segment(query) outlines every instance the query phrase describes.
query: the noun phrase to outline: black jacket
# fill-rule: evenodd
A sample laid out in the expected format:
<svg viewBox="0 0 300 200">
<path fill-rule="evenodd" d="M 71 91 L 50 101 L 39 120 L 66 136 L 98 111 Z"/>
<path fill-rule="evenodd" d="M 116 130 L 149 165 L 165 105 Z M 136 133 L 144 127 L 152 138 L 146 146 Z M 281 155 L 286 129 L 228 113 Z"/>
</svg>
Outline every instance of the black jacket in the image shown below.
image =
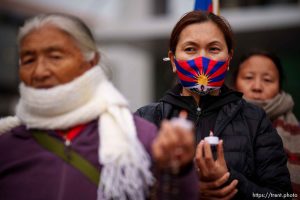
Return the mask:
<svg viewBox="0 0 300 200">
<path fill-rule="evenodd" d="M 238 186 L 238 193 L 234 199 L 255 199 L 259 197 L 263 198 L 263 195 L 270 199 L 278 199 L 278 195 L 283 197 L 292 193 L 289 173 L 286 164 L 287 160 L 286 155 L 283 149 L 282 141 L 263 110 L 253 105 L 248 103 L 242 99 L 242 94 L 229 89 L 225 86 L 222 87 L 220 96 L 211 96 L 207 95 L 201 97 L 201 104 L 197 105 L 193 98 L 179 95 L 182 89 L 178 84 L 176 87 L 167 92 L 159 102 L 148 105 L 137 110 L 136 114 L 154 123 L 159 127 L 162 119 L 169 119 L 177 116 L 182 109 L 188 111 L 188 119 L 194 122 L 196 129 L 196 137 L 197 143 L 207 135 L 211 129 L 217 137 L 224 140 L 224 150 L 225 158 L 230 174 L 230 180 L 236 179 L 239 181 Z"/>
</svg>

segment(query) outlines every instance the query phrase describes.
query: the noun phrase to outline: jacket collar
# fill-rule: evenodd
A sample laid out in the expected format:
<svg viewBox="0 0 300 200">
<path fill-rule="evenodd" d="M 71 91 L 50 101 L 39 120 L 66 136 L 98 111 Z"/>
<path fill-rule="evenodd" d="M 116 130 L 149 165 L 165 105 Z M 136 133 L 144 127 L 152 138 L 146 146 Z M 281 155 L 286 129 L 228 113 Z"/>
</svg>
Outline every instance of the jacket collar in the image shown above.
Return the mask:
<svg viewBox="0 0 300 200">
<path fill-rule="evenodd" d="M 238 92 L 235 91 L 230 89 L 225 85 L 222 86 L 220 95 L 218 96 L 213 96 L 209 95 L 203 96 L 201 98 L 200 105 L 197 105 L 197 104 L 192 96 L 181 96 L 180 94 L 182 90 L 182 86 L 178 83 L 177 85 L 168 91 L 166 93 L 162 99 L 160 101 L 169 103 L 182 109 L 184 109 L 190 111 L 195 111 L 197 107 L 200 107 L 204 115 L 207 113 L 217 110 L 218 110 L 225 105 L 231 102 L 239 101 L 242 97 L 242 93 Z"/>
</svg>

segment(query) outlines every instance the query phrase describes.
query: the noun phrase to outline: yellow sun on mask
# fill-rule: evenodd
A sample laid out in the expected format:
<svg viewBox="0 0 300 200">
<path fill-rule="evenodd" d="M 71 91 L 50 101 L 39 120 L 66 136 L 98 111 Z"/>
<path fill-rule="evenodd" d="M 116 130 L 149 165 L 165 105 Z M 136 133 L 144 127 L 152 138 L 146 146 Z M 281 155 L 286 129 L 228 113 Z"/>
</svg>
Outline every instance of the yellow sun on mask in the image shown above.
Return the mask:
<svg viewBox="0 0 300 200">
<path fill-rule="evenodd" d="M 197 81 L 199 85 L 208 85 L 208 77 L 206 75 L 202 74 L 198 77 Z"/>
</svg>

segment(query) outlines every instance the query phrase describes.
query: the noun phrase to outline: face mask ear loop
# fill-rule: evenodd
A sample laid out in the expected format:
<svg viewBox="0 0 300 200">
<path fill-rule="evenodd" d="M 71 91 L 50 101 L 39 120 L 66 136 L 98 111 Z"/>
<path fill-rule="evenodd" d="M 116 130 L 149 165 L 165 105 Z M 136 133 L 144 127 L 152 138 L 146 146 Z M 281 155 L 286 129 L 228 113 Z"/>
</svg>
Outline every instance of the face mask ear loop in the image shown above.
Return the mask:
<svg viewBox="0 0 300 200">
<path fill-rule="evenodd" d="M 170 61 L 170 58 L 169 57 L 165 57 L 164 56 L 163 61 L 168 62 Z M 173 55 L 174 59 L 176 59 L 175 56 L 174 57 Z"/>
<path fill-rule="evenodd" d="M 173 57 L 175 61 L 176 59 L 175 54 Z M 167 59 L 170 61 L 170 58 Z"/>
<path fill-rule="evenodd" d="M 227 70 L 228 72 L 230 69 L 230 62 L 231 58 L 229 57 L 226 62 L 227 62 L 227 67 L 228 65 Z"/>
</svg>

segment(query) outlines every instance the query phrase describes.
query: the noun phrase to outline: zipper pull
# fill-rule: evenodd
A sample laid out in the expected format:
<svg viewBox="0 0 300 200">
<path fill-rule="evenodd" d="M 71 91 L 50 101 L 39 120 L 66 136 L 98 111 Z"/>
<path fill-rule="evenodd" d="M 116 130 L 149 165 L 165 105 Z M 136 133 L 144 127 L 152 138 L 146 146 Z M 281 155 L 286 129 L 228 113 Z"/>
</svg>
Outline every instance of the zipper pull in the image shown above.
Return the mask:
<svg viewBox="0 0 300 200">
<path fill-rule="evenodd" d="M 200 118 L 200 116 L 202 113 L 202 109 L 199 107 L 197 107 L 196 112 L 197 117 L 195 122 L 195 126 L 197 126 Z"/>
<path fill-rule="evenodd" d="M 66 138 L 64 144 L 65 144 L 65 148 L 64 148 L 66 156 L 68 161 L 70 161 L 71 157 L 70 152 L 71 144 L 71 140 L 70 140 Z"/>
<path fill-rule="evenodd" d="M 200 107 L 197 107 L 197 114 L 198 116 L 202 114 L 201 113 L 202 111 Z"/>
<path fill-rule="evenodd" d="M 65 139 L 65 146 L 68 147 L 71 145 L 71 141 L 69 139 Z"/>
</svg>

